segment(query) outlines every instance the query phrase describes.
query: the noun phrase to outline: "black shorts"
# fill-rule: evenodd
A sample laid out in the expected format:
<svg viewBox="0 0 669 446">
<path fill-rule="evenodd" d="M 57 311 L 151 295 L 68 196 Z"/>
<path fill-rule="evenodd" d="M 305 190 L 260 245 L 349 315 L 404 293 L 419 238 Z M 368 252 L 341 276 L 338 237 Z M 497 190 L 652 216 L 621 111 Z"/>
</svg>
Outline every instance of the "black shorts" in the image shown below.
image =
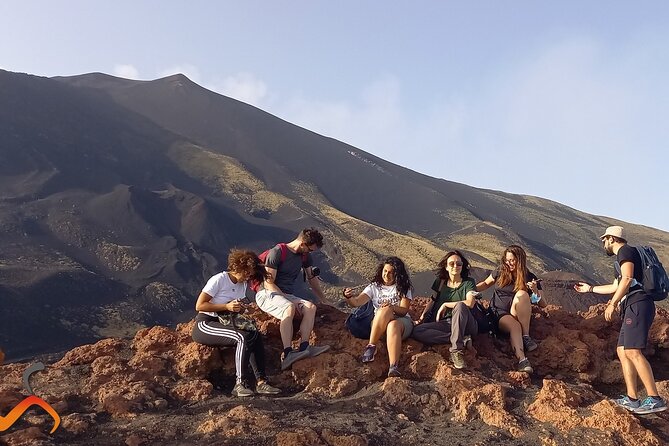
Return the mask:
<svg viewBox="0 0 669 446">
<path fill-rule="evenodd" d="M 655 315 L 655 305 L 652 297 L 639 298 L 628 304 L 624 303 L 624 310 L 621 328 L 618 340 L 617 346 L 622 346 L 626 349 L 644 349 L 647 343 L 649 331 Z"/>
</svg>

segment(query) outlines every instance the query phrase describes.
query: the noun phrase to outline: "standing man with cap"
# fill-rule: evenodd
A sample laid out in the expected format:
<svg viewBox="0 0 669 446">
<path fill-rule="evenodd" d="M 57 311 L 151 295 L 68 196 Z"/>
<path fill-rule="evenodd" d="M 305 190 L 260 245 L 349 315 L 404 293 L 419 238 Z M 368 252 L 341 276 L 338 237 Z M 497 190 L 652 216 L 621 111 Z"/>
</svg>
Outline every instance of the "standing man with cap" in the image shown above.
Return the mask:
<svg viewBox="0 0 669 446">
<path fill-rule="evenodd" d="M 614 294 L 605 311 L 605 320 L 611 321 L 615 310 L 620 306 L 622 324 L 617 345 L 617 354 L 621 363 L 627 394 L 613 401 L 618 405 L 636 414 L 646 414 L 667 410 L 666 402 L 659 396 L 651 366 L 641 351 L 646 347 L 649 331 L 655 315 L 655 305 L 652 297 L 645 293 L 641 284 L 643 276 L 641 259 L 637 249 L 627 244 L 624 229 L 620 226 L 609 226 L 601 237 L 607 256 L 617 255 L 616 276 L 612 284 L 594 286 L 580 281 L 573 287 L 578 293 Z M 637 397 L 637 387 L 639 378 L 646 389 L 647 397 L 641 401 Z"/>
</svg>

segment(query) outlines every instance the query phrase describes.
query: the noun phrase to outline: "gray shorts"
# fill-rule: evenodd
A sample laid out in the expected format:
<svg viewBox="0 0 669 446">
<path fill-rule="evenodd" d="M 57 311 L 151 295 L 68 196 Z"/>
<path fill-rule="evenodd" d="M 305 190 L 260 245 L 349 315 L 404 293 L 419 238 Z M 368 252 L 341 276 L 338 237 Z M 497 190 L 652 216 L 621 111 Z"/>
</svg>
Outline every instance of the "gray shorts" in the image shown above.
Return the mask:
<svg viewBox="0 0 669 446">
<path fill-rule="evenodd" d="M 312 303 L 307 300 L 303 299 L 291 294 L 283 294 L 278 292 L 261 289 L 256 293 L 256 303 L 261 310 L 280 320 L 284 318 L 285 311 L 293 305 L 295 305 L 297 311 L 297 315 L 301 316 L 303 307 Z"/>
</svg>

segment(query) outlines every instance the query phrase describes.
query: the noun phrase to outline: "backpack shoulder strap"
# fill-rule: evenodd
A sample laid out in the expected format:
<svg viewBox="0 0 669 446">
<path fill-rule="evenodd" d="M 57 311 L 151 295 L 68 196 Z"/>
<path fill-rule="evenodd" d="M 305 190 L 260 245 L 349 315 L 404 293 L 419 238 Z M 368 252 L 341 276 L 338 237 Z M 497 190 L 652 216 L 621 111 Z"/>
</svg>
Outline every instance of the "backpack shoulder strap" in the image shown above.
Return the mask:
<svg viewBox="0 0 669 446">
<path fill-rule="evenodd" d="M 279 246 L 281 250 L 281 256 L 280 258 L 281 262 L 284 262 L 287 256 L 288 251 L 287 244 L 285 243 L 280 243 L 276 246 Z"/>
</svg>

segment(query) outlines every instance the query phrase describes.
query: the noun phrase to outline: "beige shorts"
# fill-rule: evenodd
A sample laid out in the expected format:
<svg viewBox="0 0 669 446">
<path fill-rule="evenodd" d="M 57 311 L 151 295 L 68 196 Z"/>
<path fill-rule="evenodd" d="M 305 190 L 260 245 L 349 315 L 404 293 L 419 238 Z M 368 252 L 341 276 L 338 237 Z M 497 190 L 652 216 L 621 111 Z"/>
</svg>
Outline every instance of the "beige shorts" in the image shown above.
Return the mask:
<svg viewBox="0 0 669 446">
<path fill-rule="evenodd" d="M 257 292 L 255 300 L 259 308 L 263 311 L 278 319 L 282 320 L 285 311 L 293 305 L 295 305 L 298 315 L 301 316 L 303 307 L 311 302 L 307 300 L 303 299 L 291 294 L 284 294 L 263 289 Z"/>
</svg>

